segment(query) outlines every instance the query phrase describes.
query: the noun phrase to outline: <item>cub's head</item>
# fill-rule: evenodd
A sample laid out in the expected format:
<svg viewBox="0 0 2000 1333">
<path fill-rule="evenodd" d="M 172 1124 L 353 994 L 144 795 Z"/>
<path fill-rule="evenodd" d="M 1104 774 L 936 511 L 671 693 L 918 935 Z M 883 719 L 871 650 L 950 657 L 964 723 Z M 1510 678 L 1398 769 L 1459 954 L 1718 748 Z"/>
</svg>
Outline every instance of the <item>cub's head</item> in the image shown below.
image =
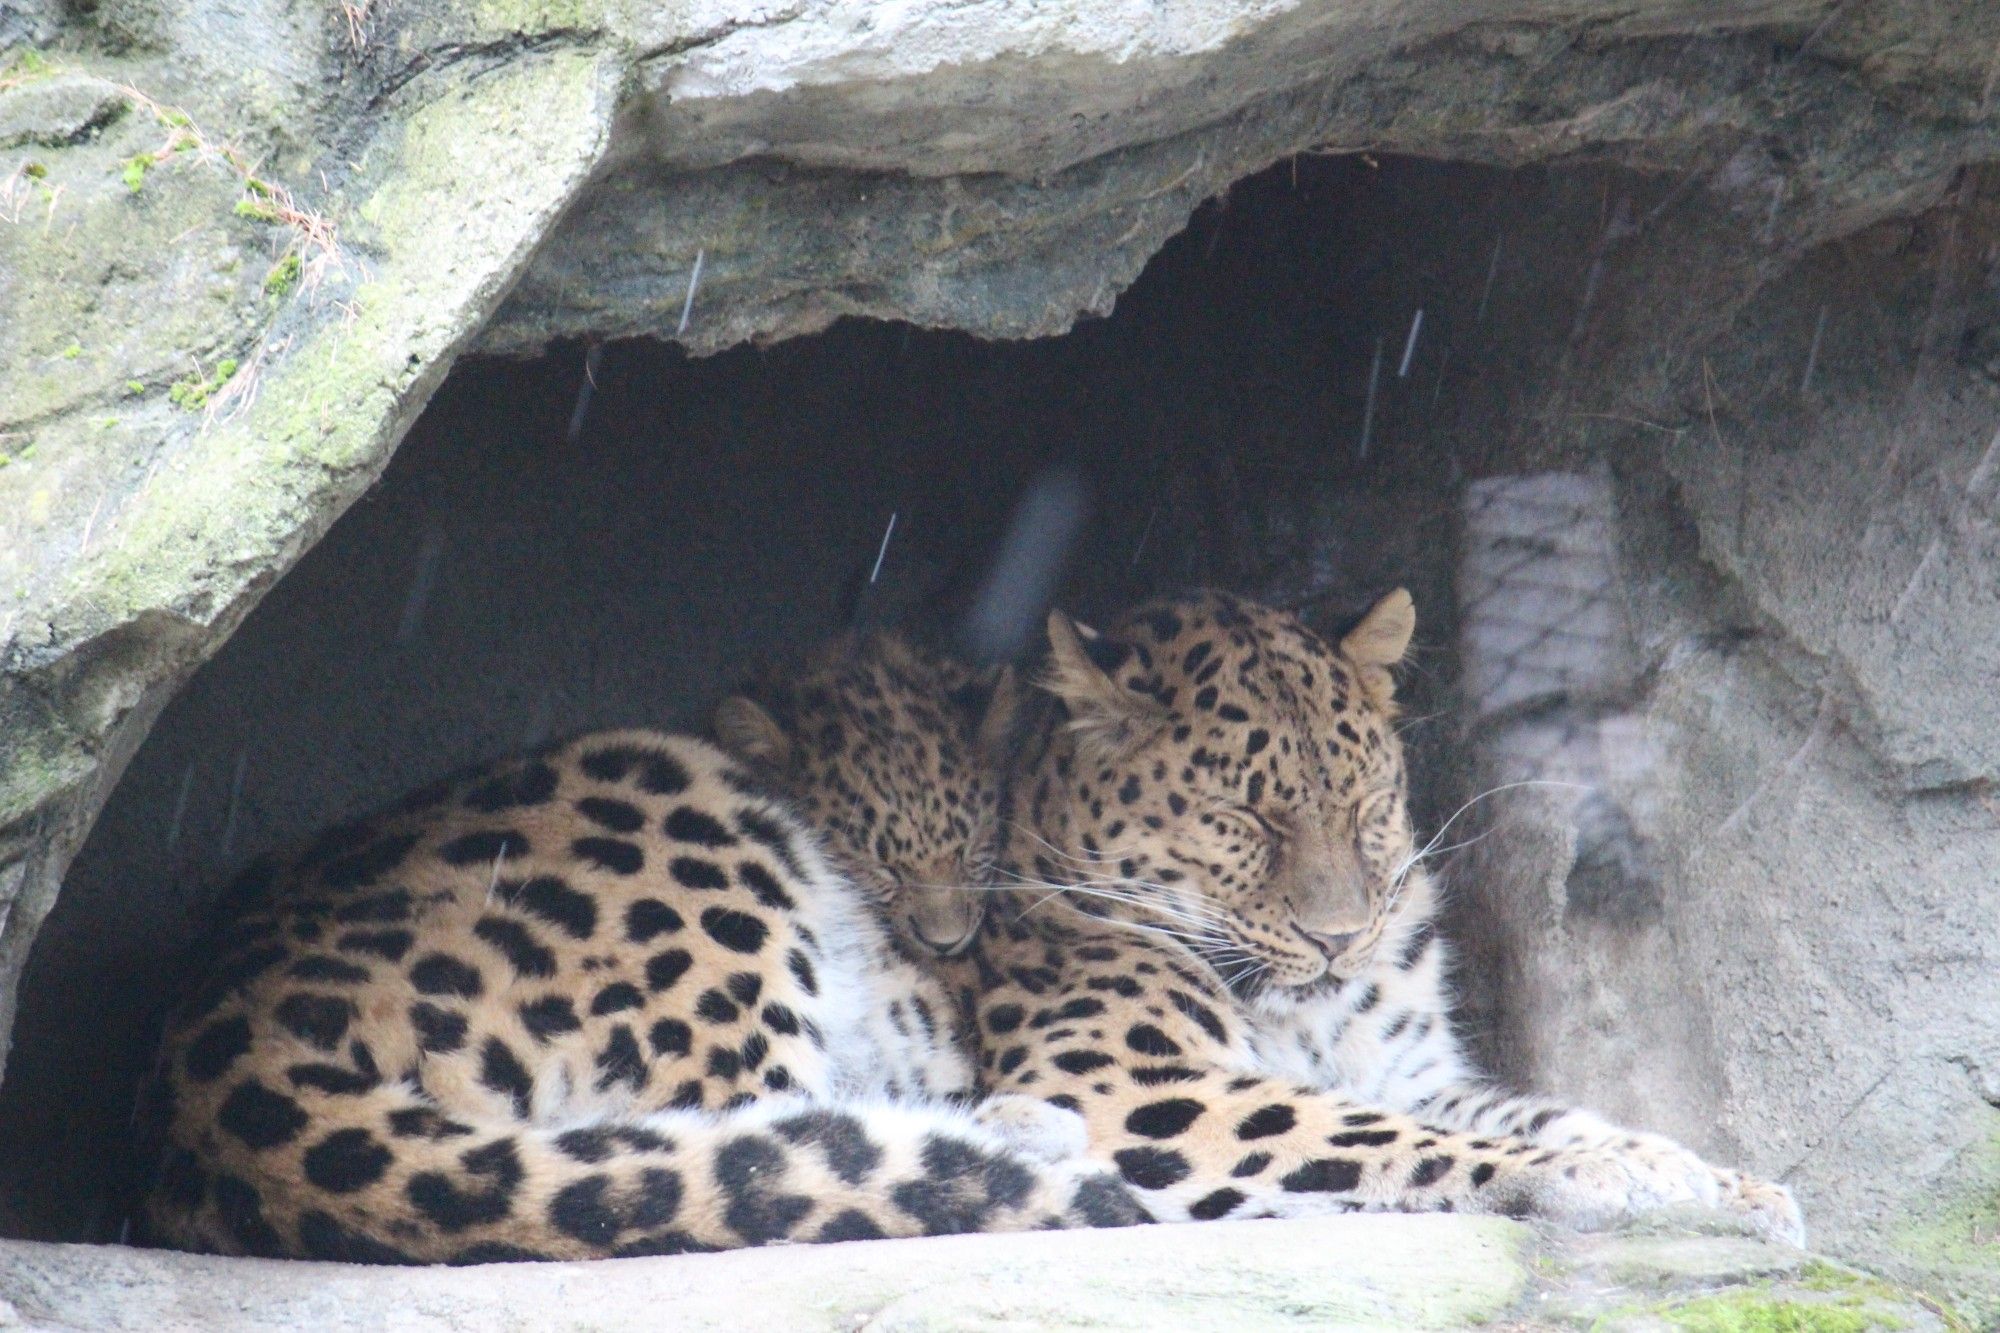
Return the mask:
<svg viewBox="0 0 2000 1333">
<path fill-rule="evenodd" d="M 1041 880 L 1077 886 L 1063 897 L 1073 905 L 1177 935 L 1210 960 L 1240 994 L 1301 995 L 1356 975 L 1382 947 L 1394 947 L 1428 915 L 1429 883 L 1416 871 L 1390 668 L 1402 660 L 1414 629 L 1413 601 L 1400 589 L 1384 597 L 1334 645 L 1290 615 L 1214 591 L 1147 603 L 1097 635 L 1057 612 L 1049 617 L 1050 658 L 1039 685 L 1060 705 L 1061 720 L 1019 762 L 1016 805 L 1035 838 L 1010 828 L 1009 859 Z"/>
<path fill-rule="evenodd" d="M 969 944 L 983 917 L 985 899 L 980 892 L 994 853 L 999 769 L 997 759 L 1019 696 L 1012 669 L 981 672 L 923 652 L 892 635 L 831 643 L 794 673 L 768 677 L 718 706 L 714 727 L 720 742 L 788 796 L 819 831 L 836 863 L 869 892 L 904 943 L 941 955 L 956 954 Z"/>
</svg>

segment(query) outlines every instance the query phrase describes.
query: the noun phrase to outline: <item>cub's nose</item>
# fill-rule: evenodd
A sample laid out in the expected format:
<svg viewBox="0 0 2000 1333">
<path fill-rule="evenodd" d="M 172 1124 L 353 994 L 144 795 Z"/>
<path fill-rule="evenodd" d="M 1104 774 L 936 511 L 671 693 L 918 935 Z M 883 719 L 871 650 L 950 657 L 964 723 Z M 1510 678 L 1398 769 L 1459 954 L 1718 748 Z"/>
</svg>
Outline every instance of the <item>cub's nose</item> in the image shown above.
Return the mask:
<svg viewBox="0 0 2000 1333">
<path fill-rule="evenodd" d="M 1341 932 L 1311 931 L 1295 926 L 1299 933 L 1329 960 L 1337 958 L 1362 932 L 1358 930 Z"/>
</svg>

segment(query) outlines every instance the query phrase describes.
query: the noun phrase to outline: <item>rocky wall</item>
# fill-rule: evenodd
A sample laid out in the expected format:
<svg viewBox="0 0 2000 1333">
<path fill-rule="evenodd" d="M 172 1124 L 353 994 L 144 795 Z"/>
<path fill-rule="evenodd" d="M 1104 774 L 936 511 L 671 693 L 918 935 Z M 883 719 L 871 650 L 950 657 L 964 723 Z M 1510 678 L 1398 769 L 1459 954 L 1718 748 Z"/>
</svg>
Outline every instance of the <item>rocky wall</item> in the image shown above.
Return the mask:
<svg viewBox="0 0 2000 1333">
<path fill-rule="evenodd" d="M 1644 383 L 1647 362 L 1672 357 L 1685 365 L 1672 394 L 1581 404 L 1558 387 L 1545 404 L 1563 424 L 1467 493 L 1460 583 L 1468 729 L 1480 756 L 1467 795 L 1504 787 L 1467 821 L 1487 835 L 1451 870 L 1477 1023 L 1496 1062 L 1519 1080 L 1555 1087 L 1763 1168 L 1811 1199 L 1822 1242 L 1879 1262 L 1923 1268 L 1994 1319 L 1994 1221 L 2000 1218 L 2000 994 L 1992 965 L 2000 935 L 2000 816 L 1993 747 L 2000 730 L 1989 670 L 2000 636 L 2000 389 L 1986 343 L 2000 308 L 1992 185 L 1974 173 L 1933 210 L 1831 243 L 1761 289 L 1720 334 L 1683 351 L 1662 342 L 1605 344 L 1613 371 L 1584 372 L 1594 383 Z M 1672 327 L 1673 298 L 1652 307 Z"/>
</svg>

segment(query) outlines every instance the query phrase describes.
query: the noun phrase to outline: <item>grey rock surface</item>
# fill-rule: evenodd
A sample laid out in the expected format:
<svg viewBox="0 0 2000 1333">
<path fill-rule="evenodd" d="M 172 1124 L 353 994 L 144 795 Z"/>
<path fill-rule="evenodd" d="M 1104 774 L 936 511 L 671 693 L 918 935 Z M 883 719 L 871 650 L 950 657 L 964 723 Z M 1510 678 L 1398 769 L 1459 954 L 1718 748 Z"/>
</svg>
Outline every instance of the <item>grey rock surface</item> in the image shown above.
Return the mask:
<svg viewBox="0 0 2000 1333">
<path fill-rule="evenodd" d="M 783 1248 L 581 1264 L 509 1264 L 466 1269 L 374 1269 L 338 1264 L 224 1259 L 108 1248 L 0 1241 L 0 1328 L 216 1332 L 274 1328 L 440 1330 L 723 1330 L 774 1327 L 810 1331 L 986 1329 L 1132 1330 L 1447 1329 L 1489 1324 L 1521 1329 L 1674 1327 L 1719 1313 L 1769 1321 L 1742 1327 L 1841 1327 L 1950 1328 L 1947 1314 L 1922 1296 L 1794 1251 L 1743 1238 L 1675 1234 L 1584 1238 L 1548 1236 L 1505 1220 L 1381 1215 L 1294 1221 L 1225 1222 L 1104 1232 L 955 1237 Z"/>
<path fill-rule="evenodd" d="M 2000 630 L 1999 382 L 1970 348 L 1995 317 L 1992 196 L 1976 179 L 1919 221 L 1885 224 L 1828 247 L 1765 286 L 1700 353 L 1691 382 L 1651 403 L 1631 398 L 1570 429 L 1598 431 L 1614 475 L 1616 570 L 1586 577 L 1618 619 L 1609 675 L 1549 690 L 1474 721 L 1482 765 L 1473 789 L 1526 780 L 1587 783 L 1616 819 L 1608 834 L 1566 789 L 1503 794 L 1488 837 L 1452 873 L 1465 895 L 1461 919 L 1497 1060 L 1515 1079 L 1558 1088 L 1779 1176 L 1812 1201 L 1822 1241 L 1881 1263 L 1924 1269 L 1990 1319 L 2000 1316 L 1992 1226 L 2000 1211 L 2000 1101 L 1984 1078 L 2000 1040 L 2000 806 L 1994 798 L 2000 716 L 1990 684 Z M 1516 580 L 1559 589 L 1577 561 L 1554 539 L 1517 540 L 1506 554 L 1536 551 Z M 1625 343 L 1601 383 L 1638 383 L 1661 345 Z M 1564 602 L 1539 589 L 1519 598 L 1498 644 L 1533 638 L 1515 622 Z M 1561 662 L 1573 642 L 1556 635 L 1529 655 Z"/>
<path fill-rule="evenodd" d="M 1770 229 L 1782 255 L 1933 194 L 1956 167 L 1991 151 L 1984 64 L 1958 43 L 1982 41 L 1993 18 L 1974 4 L 1912 13 L 1881 4 L 1820 27 L 1823 5 L 1753 3 L 1603 12 L 1590 3 L 1404 3 L 1389 12 L 1352 4 L 1202 3 L 1158 7 L 1040 6 L 1026 23 L 1014 5 L 960 5 L 944 23 L 922 5 L 859 19 L 863 5 L 813 5 L 641 63 L 643 90 L 631 113 L 644 138 L 591 188 L 481 338 L 484 350 L 525 354 L 560 336 L 671 335 L 697 351 L 814 331 L 848 314 L 1011 338 L 1060 334 L 1081 314 L 1101 314 L 1198 201 L 1299 150 L 1400 152 L 1506 164 L 1601 159 L 1704 178 L 1726 175 L 1762 209 L 1781 190 Z M 702 321 L 679 328 L 697 255 Z"/>
</svg>

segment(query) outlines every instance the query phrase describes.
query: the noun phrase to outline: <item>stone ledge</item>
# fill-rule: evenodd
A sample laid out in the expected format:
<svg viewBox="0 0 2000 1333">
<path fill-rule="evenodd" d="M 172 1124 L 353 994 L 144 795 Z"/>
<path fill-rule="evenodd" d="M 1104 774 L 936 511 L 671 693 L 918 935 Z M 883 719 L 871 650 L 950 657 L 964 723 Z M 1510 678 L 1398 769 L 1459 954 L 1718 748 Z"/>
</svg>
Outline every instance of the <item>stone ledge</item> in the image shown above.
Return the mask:
<svg viewBox="0 0 2000 1333">
<path fill-rule="evenodd" d="M 0 1242 L 0 1295 L 28 1326 L 131 1330 L 308 1328 L 325 1333 L 354 1329 L 719 1330 L 755 1326 L 793 1331 L 962 1327 L 1141 1329 L 1181 1326 L 1254 1330 L 1309 1326 L 1451 1327 L 1504 1310 L 1521 1297 L 1533 1233 L 1523 1225 L 1494 1219 L 1378 1216 L 780 1247 L 704 1255 L 578 1263 L 493 1265 L 472 1269 L 377 1269 L 337 1264 L 223 1259 L 107 1247 Z M 1448 1268 L 1418 1257 L 1450 1254 Z"/>
<path fill-rule="evenodd" d="M 1923 1297 L 1787 1249 L 1737 1236 L 1664 1231 L 1584 1238 L 1494 1218 L 1383 1215 L 787 1247 L 665 1258 L 413 1270 L 218 1258 L 109 1247 L 0 1242 L 0 1328 L 148 1331 L 310 1328 L 320 1333 L 354 1330 L 719 1330 L 752 1327 L 792 1330 L 1069 1329 L 1073 1330 L 1437 1328 L 1493 1323 L 1515 1328 L 1694 1328 L 1719 1311 L 1789 1320 L 1743 1327 L 1945 1329 L 1962 1326 L 1952 1313 Z"/>
</svg>

